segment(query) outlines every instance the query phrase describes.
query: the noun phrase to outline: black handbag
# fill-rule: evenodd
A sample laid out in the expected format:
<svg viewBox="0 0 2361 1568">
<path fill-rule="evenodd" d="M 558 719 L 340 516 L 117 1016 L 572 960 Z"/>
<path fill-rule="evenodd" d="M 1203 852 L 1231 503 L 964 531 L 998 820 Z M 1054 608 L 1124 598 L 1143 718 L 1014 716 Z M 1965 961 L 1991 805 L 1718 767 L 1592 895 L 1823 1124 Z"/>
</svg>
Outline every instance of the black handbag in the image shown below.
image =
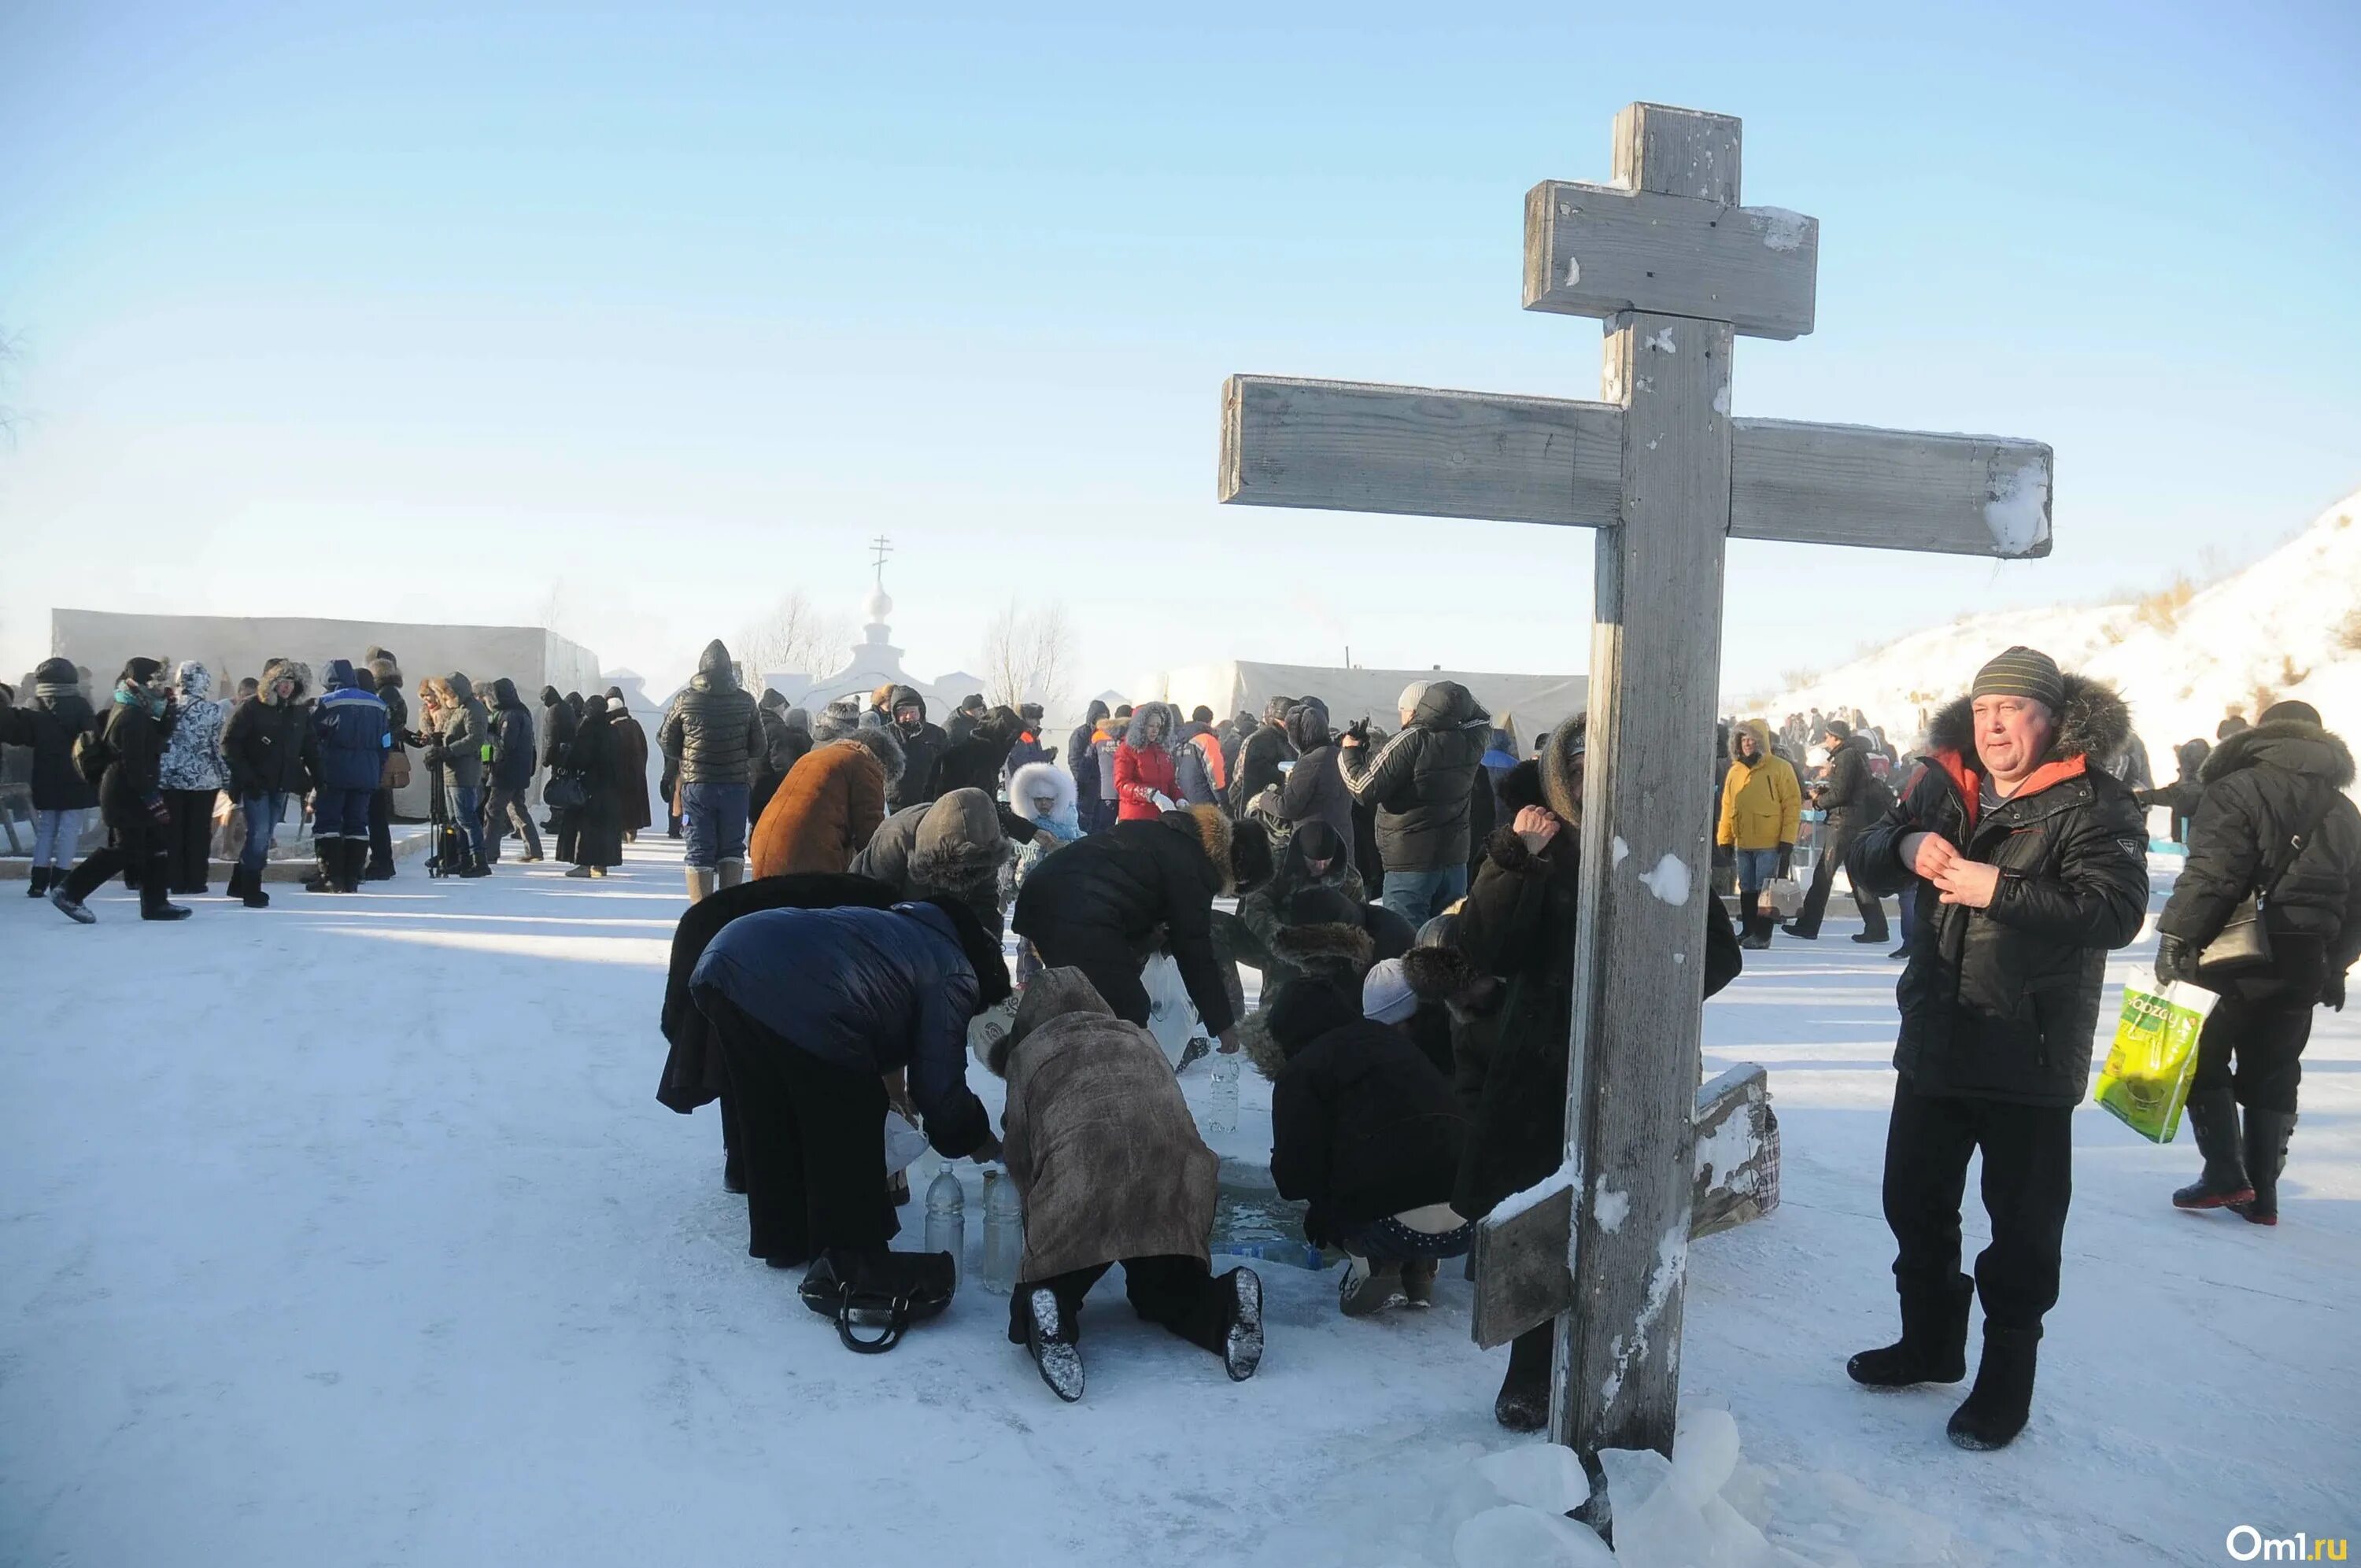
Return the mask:
<svg viewBox="0 0 2361 1568">
<path fill-rule="evenodd" d="M 2198 957 L 2196 970 L 2197 982 L 2211 989 L 2217 983 L 2270 968 L 2276 956 L 2264 917 L 2264 911 L 2336 801 L 2336 792 L 2327 789 L 2324 801 L 2301 831 L 2291 837 L 2285 858 L 2257 888 L 2234 908 L 2221 930 Z"/>
<path fill-rule="evenodd" d="M 915 1253 L 829 1248 L 812 1264 L 800 1287 L 801 1299 L 816 1313 L 834 1320 L 842 1343 L 856 1354 L 880 1354 L 894 1348 L 910 1324 L 939 1315 L 951 1301 L 957 1283 L 953 1258 L 950 1253 Z M 862 1339 L 855 1328 L 877 1330 L 876 1337 Z"/>
<path fill-rule="evenodd" d="M 581 780 L 576 773 L 554 773 L 545 784 L 544 790 L 544 803 L 552 808 L 564 810 L 579 808 L 587 803 L 587 792 Z"/>
</svg>

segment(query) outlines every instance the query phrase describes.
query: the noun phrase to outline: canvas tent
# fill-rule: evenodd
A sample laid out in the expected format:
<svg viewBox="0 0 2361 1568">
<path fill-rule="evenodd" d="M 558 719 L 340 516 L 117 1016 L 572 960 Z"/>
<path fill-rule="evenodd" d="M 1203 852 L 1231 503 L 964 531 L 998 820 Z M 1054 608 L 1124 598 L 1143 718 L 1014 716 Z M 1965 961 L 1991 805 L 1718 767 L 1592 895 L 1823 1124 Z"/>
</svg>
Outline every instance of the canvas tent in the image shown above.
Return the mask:
<svg viewBox="0 0 2361 1568">
<path fill-rule="evenodd" d="M 1367 716 L 1381 729 L 1392 729 L 1398 723 L 1397 700 L 1411 682 L 1447 679 L 1465 685 L 1496 721 L 1512 716 L 1520 740 L 1528 750 L 1541 734 L 1587 707 L 1586 676 L 1480 673 L 1444 669 L 1417 670 L 1352 668 L 1235 661 L 1180 668 L 1143 677 L 1135 686 L 1132 701 L 1155 699 L 1171 702 L 1185 714 L 1199 704 L 1210 707 L 1219 722 L 1244 711 L 1258 715 L 1271 696 L 1319 696 L 1326 704 L 1337 728 Z"/>
</svg>

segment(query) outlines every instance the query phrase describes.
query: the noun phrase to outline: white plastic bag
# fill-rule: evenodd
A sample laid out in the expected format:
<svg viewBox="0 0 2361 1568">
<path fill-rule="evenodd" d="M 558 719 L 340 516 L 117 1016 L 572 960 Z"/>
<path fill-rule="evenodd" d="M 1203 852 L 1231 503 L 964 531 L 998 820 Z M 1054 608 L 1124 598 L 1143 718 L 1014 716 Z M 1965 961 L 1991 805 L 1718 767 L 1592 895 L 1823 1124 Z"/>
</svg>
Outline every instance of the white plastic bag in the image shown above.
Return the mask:
<svg viewBox="0 0 2361 1568">
<path fill-rule="evenodd" d="M 1177 1071 L 1189 1040 L 1204 1033 L 1175 959 L 1159 951 L 1150 957 L 1143 968 L 1142 981 L 1149 1000 L 1149 1029 Z"/>
<path fill-rule="evenodd" d="M 912 1123 L 898 1112 L 889 1108 L 884 1114 L 884 1134 L 886 1169 L 888 1176 L 905 1170 L 916 1162 L 929 1147 L 926 1135 Z"/>
</svg>

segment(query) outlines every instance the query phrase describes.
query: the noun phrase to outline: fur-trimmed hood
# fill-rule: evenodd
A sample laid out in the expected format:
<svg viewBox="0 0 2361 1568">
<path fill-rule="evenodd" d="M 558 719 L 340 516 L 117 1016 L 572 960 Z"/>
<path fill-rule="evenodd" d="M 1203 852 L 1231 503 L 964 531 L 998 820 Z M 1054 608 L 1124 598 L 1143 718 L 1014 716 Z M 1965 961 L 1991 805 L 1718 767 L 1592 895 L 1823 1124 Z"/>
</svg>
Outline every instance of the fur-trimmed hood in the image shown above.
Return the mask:
<svg viewBox="0 0 2361 1568">
<path fill-rule="evenodd" d="M 1574 716 L 1552 731 L 1540 762 L 1543 801 L 1562 821 L 1577 829 L 1582 819 L 1582 762 L 1587 749 L 1587 714 Z M 1513 821 L 1514 810 L 1509 811 L 1507 820 Z"/>
<path fill-rule="evenodd" d="M 1049 797 L 1052 802 L 1047 817 L 1052 821 L 1073 823 L 1077 817 L 1077 794 L 1073 778 L 1066 769 L 1049 762 L 1033 762 L 1021 766 L 1011 774 L 1007 792 L 1012 806 L 1021 815 L 1031 818 L 1036 815 L 1033 803 L 1037 798 Z"/>
<path fill-rule="evenodd" d="M 1766 720 L 1760 718 L 1751 718 L 1733 725 L 1730 729 L 1727 745 L 1728 758 L 1734 762 L 1745 762 L 1739 747 L 1741 736 L 1752 735 L 1757 742 L 1757 761 L 1776 755 L 1772 731 Z"/>
<path fill-rule="evenodd" d="M 1356 986 L 1374 962 L 1375 941 L 1364 927 L 1356 924 L 1322 923 L 1280 927 L 1271 939 L 1272 956 L 1307 973 L 1323 977 L 1348 974 Z"/>
<path fill-rule="evenodd" d="M 931 803 L 921 819 L 906 867 L 911 886 L 927 894 L 966 894 L 981 882 L 996 879 L 1000 869 L 1012 856 L 1013 847 L 1002 834 L 996 803 L 982 790 L 961 787 Z"/>
<path fill-rule="evenodd" d="M 1137 705 L 1124 733 L 1125 743 L 1137 749 L 1149 744 L 1159 746 L 1170 751 L 1176 744 L 1181 718 L 1176 707 L 1165 702 L 1152 701 Z"/>
<path fill-rule="evenodd" d="M 2132 732 L 2129 707 L 2110 685 L 2075 673 L 2063 675 L 2063 696 L 2051 745 L 2043 761 L 2047 762 L 2085 758 L 2095 761 L 2118 756 L 2127 745 Z M 1927 725 L 1927 748 L 1930 753 L 1950 752 L 1965 762 L 1976 758 L 1972 699 L 1964 696 L 1945 706 Z"/>
<path fill-rule="evenodd" d="M 2223 741 L 2206 755 L 2198 776 L 2207 785 L 2249 766 L 2270 766 L 2320 779 L 2340 791 L 2350 789 L 2356 779 L 2356 762 L 2345 741 L 2322 726 L 2301 720 L 2278 720 L 2242 730 Z"/>
<path fill-rule="evenodd" d="M 288 702 L 302 703 L 313 689 L 312 674 L 308 665 L 298 661 L 287 659 L 272 659 L 266 662 L 258 694 L 261 701 L 276 707 L 280 701 L 276 690 L 277 683 L 282 678 L 293 680 L 295 688 Z"/>
<path fill-rule="evenodd" d="M 1272 867 L 1268 837 L 1258 824 L 1235 824 L 1215 806 L 1201 803 L 1161 815 L 1160 822 L 1194 836 L 1218 875 L 1222 895 L 1249 891 L 1268 879 Z"/>
</svg>

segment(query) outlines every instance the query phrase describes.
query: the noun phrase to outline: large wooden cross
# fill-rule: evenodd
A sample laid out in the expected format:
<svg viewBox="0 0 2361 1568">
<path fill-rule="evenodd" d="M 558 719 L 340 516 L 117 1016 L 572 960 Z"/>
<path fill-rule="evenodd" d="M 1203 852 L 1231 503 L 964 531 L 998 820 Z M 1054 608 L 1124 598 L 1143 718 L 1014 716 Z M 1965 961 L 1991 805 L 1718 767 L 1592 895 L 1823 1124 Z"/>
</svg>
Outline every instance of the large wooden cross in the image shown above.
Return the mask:
<svg viewBox="0 0 2361 1568">
<path fill-rule="evenodd" d="M 1238 375 L 1225 383 L 1220 494 L 1223 501 L 1586 526 L 1598 531 L 1581 889 L 1566 1123 L 1565 1298 L 1531 1320 L 1558 1319 L 1551 1434 L 1587 1456 L 1605 1447 L 1671 1447 L 1676 1401 L 1700 1058 L 1703 967 L 1726 539 L 1761 538 L 2018 558 L 2048 554 L 2052 452 L 2040 443 L 1730 417 L 1732 334 L 1793 339 L 1814 325 L 1817 222 L 1780 209 L 1741 207 L 1741 122 L 1730 116 L 1637 103 L 1616 116 L 1612 185 L 1544 181 L 1526 197 L 1524 306 L 1605 320 L 1604 401 L 1593 402 Z M 1514 1331 L 1495 1314 L 1487 1341 Z"/>
</svg>

